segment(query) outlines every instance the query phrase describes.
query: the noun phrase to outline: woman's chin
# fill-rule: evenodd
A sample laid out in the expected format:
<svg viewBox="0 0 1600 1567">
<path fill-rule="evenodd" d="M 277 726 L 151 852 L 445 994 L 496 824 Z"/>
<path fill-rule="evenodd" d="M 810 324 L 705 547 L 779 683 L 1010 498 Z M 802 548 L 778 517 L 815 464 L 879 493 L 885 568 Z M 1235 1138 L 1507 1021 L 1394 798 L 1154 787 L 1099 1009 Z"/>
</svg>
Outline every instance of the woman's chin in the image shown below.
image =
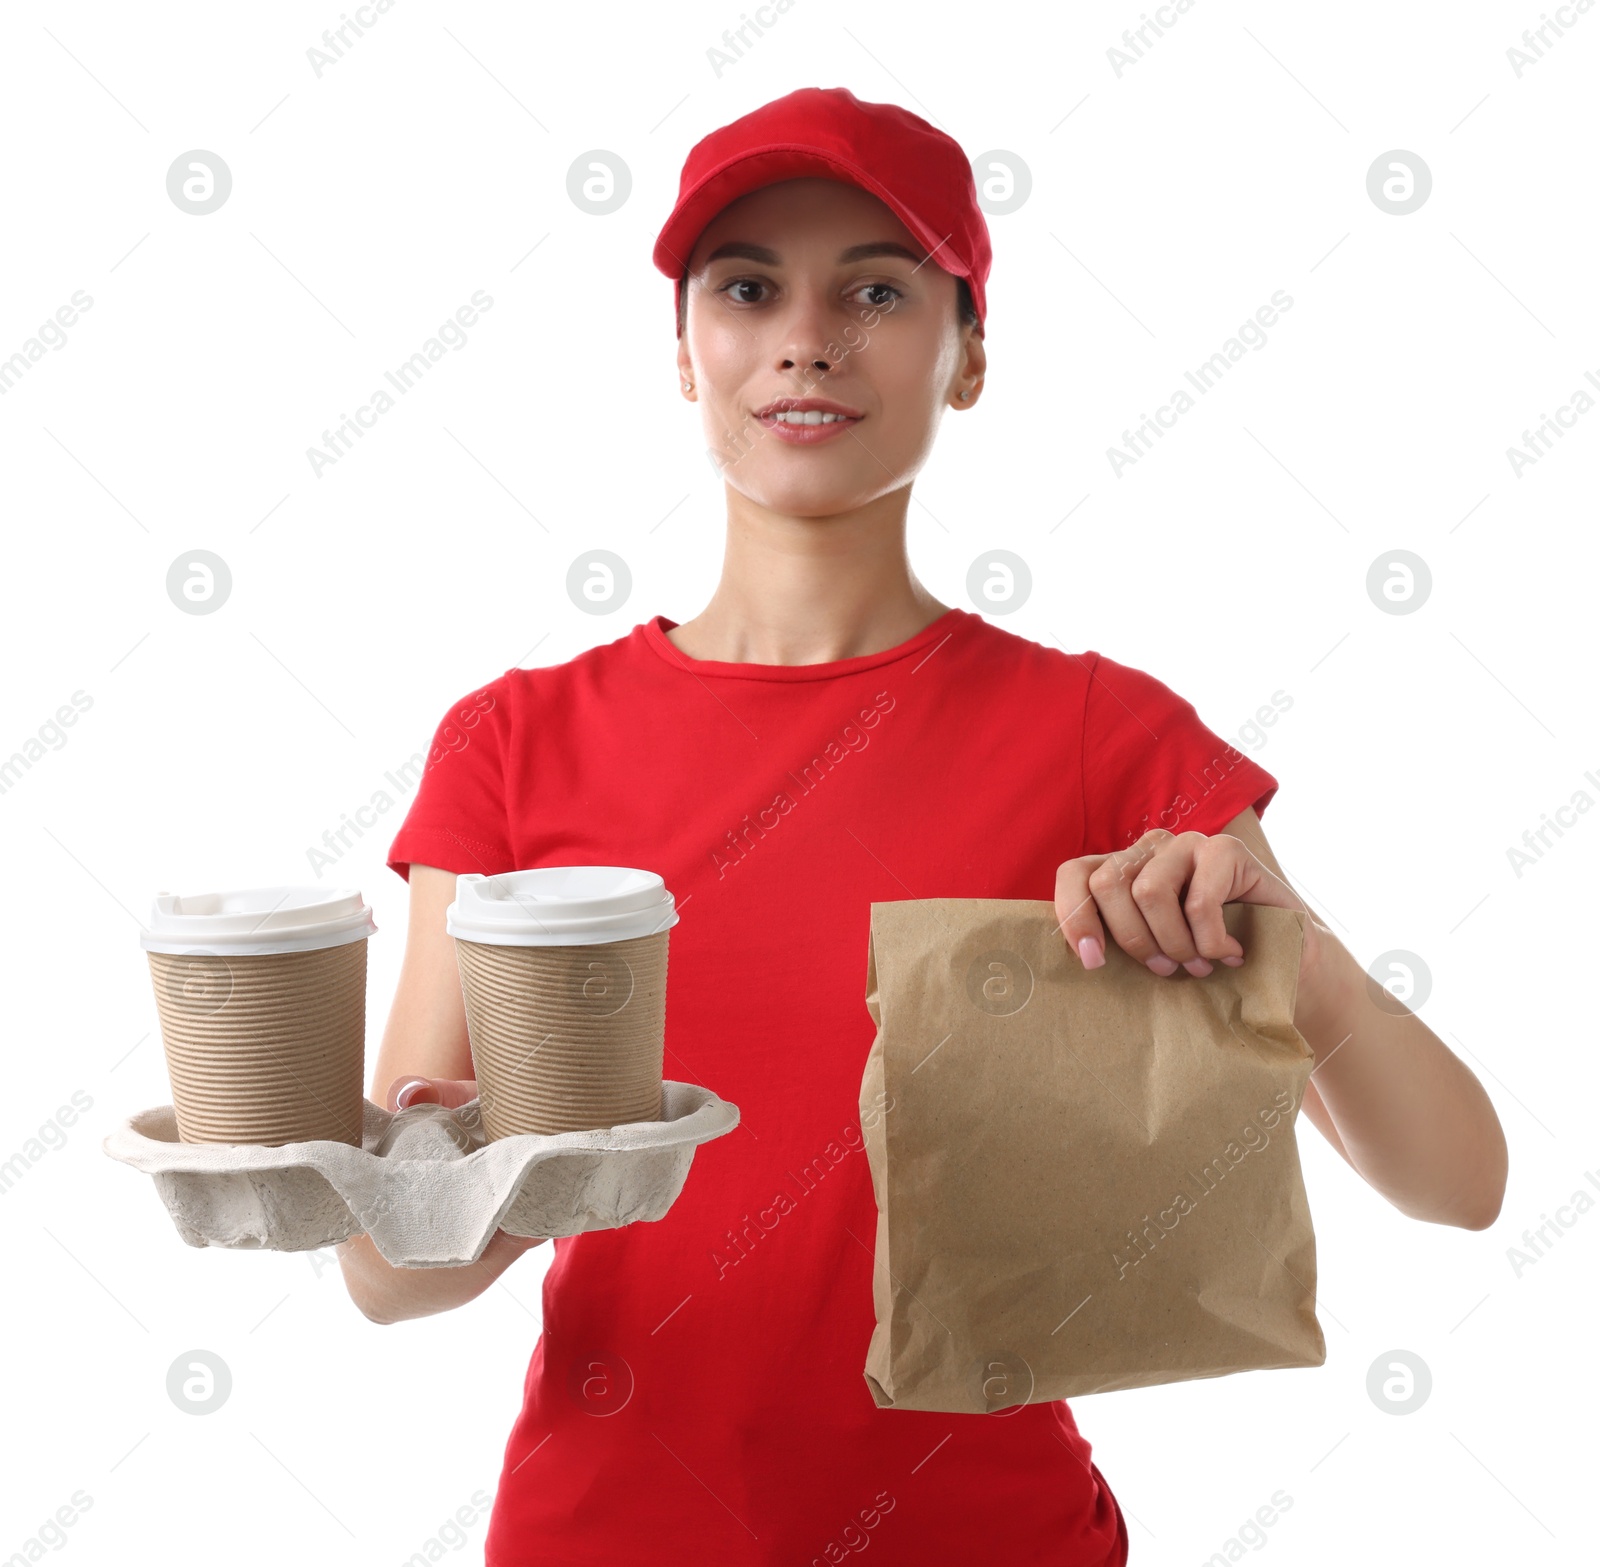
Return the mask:
<svg viewBox="0 0 1600 1567">
<path fill-rule="evenodd" d="M 812 491 L 801 494 L 779 494 L 751 497 L 764 509 L 779 516 L 822 521 L 853 511 L 865 503 L 865 499 L 847 495 L 818 495 Z"/>
<path fill-rule="evenodd" d="M 895 485 L 827 482 L 821 474 L 806 480 L 791 480 L 736 486 L 746 498 L 762 508 L 779 515 L 806 518 L 827 518 L 854 511 L 869 504 Z M 880 472 L 878 481 L 888 477 Z"/>
</svg>

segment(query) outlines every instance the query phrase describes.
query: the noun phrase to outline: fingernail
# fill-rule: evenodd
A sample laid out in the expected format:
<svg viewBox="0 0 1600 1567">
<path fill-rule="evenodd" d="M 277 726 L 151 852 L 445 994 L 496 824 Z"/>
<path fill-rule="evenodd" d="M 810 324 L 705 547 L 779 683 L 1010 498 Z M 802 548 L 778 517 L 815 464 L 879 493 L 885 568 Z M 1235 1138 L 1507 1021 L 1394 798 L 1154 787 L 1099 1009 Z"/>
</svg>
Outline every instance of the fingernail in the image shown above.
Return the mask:
<svg viewBox="0 0 1600 1567">
<path fill-rule="evenodd" d="M 1231 956 L 1224 956 L 1221 961 L 1230 966 L 1236 967 L 1242 965 L 1244 960 L 1242 956 Z"/>
<path fill-rule="evenodd" d="M 410 1078 L 405 1081 L 397 1092 L 396 1098 L 397 1106 L 403 1108 L 409 1105 L 417 1091 L 428 1086 L 427 1080 L 423 1078 Z"/>
<path fill-rule="evenodd" d="M 1158 975 L 1165 977 L 1175 973 L 1179 965 L 1169 957 L 1163 954 L 1158 954 L 1145 961 L 1147 966 Z"/>
<path fill-rule="evenodd" d="M 1105 961 L 1104 949 L 1099 939 L 1092 936 L 1086 936 L 1078 939 L 1077 950 L 1084 969 L 1092 969 L 1103 965 Z"/>
<path fill-rule="evenodd" d="M 1211 973 L 1213 967 L 1209 960 L 1202 957 L 1187 961 L 1183 965 L 1186 972 L 1196 977 L 1203 977 Z"/>
</svg>

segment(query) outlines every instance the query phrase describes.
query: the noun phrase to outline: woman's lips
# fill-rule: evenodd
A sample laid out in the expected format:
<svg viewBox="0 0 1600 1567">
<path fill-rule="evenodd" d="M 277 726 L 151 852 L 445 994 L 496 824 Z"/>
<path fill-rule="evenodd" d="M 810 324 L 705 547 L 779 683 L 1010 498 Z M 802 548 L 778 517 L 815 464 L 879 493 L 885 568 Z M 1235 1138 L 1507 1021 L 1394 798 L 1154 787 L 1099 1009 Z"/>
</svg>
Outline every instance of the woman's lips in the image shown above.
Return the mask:
<svg viewBox="0 0 1600 1567">
<path fill-rule="evenodd" d="M 860 418 L 847 417 L 817 424 L 794 424 L 772 415 L 759 418 L 762 425 L 782 440 L 790 444 L 802 445 L 815 444 L 835 438 L 861 421 Z"/>
</svg>

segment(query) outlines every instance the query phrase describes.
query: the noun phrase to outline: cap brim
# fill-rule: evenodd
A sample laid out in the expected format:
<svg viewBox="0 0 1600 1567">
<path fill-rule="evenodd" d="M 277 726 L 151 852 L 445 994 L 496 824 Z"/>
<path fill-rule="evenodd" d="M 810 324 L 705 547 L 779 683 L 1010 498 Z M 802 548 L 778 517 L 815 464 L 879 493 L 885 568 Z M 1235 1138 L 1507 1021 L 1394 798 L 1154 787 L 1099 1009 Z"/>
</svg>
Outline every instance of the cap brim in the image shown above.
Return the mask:
<svg viewBox="0 0 1600 1567">
<path fill-rule="evenodd" d="M 742 153 L 709 173 L 695 188 L 684 194 L 658 236 L 651 256 L 657 269 L 675 280 L 682 277 L 702 231 L 723 208 L 749 192 L 783 180 L 808 176 L 830 178 L 858 186 L 885 203 L 937 261 L 942 269 L 964 277 L 970 276 L 968 260 L 949 251 L 946 235 L 937 234 L 913 211 L 906 207 L 868 173 L 853 163 L 805 144 L 775 144 Z"/>
</svg>

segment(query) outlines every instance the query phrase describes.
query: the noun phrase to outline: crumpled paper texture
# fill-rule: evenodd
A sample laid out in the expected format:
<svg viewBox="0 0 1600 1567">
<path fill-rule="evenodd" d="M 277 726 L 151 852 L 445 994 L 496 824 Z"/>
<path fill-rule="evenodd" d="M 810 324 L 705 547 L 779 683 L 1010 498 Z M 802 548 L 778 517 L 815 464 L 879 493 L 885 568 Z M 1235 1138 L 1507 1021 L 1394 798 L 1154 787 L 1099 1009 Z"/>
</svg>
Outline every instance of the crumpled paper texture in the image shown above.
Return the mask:
<svg viewBox="0 0 1600 1567">
<path fill-rule="evenodd" d="M 364 1099 L 362 1146 L 315 1140 L 274 1147 L 180 1143 L 171 1104 L 133 1114 L 102 1141 L 106 1154 L 150 1174 L 181 1236 L 190 1246 L 297 1251 L 322 1248 L 366 1231 L 391 1266 L 456 1266 L 476 1260 L 499 1227 L 519 1236 L 561 1237 L 663 1218 L 685 1184 L 696 1147 L 735 1128 L 739 1109 L 702 1086 L 664 1081 L 661 1120 L 544 1136 L 527 1134 L 485 1141 L 476 1098 L 456 1109 L 424 1104 L 393 1112 Z"/>
<path fill-rule="evenodd" d="M 1327 1351 L 1315 1311 L 1316 1252 L 1294 1127 L 1315 1055 L 1292 1023 L 1305 917 L 1300 911 L 1240 903 L 1224 905 L 1224 923 L 1247 955 L 1238 969 L 1217 963 L 1210 975 L 1158 977 L 1108 940 L 1105 967 L 1086 971 L 1068 950 L 1049 901 L 932 898 L 871 904 L 866 1002 L 878 1031 L 864 1070 L 859 1107 L 878 1212 L 873 1277 L 875 1320 L 863 1372 L 878 1407 L 992 1414 L 1015 1405 L 1257 1369 L 1323 1365 Z"/>
</svg>

